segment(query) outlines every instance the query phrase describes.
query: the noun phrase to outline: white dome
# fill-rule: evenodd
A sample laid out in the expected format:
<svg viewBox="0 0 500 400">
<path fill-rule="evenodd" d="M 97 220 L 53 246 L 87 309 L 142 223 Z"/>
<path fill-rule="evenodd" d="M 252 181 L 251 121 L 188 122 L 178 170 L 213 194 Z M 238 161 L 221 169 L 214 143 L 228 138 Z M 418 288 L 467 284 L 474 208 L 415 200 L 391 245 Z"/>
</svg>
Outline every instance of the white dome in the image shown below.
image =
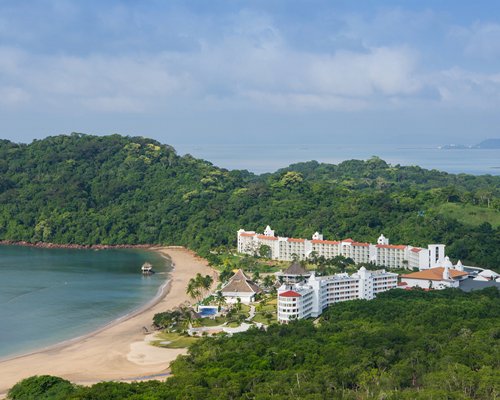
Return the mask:
<svg viewBox="0 0 500 400">
<path fill-rule="evenodd" d="M 453 265 L 448 256 L 446 256 L 443 263 L 443 267 L 453 268 Z"/>
</svg>

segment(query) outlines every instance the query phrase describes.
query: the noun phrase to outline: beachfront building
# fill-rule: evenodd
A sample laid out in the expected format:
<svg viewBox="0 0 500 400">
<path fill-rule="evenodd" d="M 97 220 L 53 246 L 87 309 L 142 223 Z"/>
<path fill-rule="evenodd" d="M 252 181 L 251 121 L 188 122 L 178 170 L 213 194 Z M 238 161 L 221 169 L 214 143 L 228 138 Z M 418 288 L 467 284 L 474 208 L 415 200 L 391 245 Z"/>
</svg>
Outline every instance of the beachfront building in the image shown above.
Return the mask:
<svg viewBox="0 0 500 400">
<path fill-rule="evenodd" d="M 229 280 L 226 285 L 223 286 L 221 290 L 222 295 L 224 296 L 227 303 L 237 303 L 240 298 L 241 303 L 248 304 L 254 301 L 256 294 L 260 293 L 261 289 L 248 277 L 245 274 L 240 268 Z"/>
<path fill-rule="evenodd" d="M 448 257 L 446 257 L 442 266 L 407 274 L 401 275 L 401 283 L 399 287 L 404 288 L 440 289 L 451 288 L 458 288 L 462 282 L 466 280 L 469 276 L 469 273 L 465 272 L 461 263 L 454 266 L 451 262 Z"/>
<path fill-rule="evenodd" d="M 268 255 L 271 259 L 287 261 L 296 260 L 306 260 L 313 255 L 331 258 L 339 255 L 350 258 L 356 263 L 370 263 L 388 268 L 405 268 L 412 269 L 417 268 L 421 270 L 436 267 L 445 260 L 445 244 L 430 244 L 425 248 L 408 245 L 394 245 L 389 243 L 389 239 L 383 235 L 378 238 L 376 244 L 356 241 L 350 238 L 338 241 L 324 240 L 323 235 L 317 232 L 309 239 L 276 236 L 273 230 L 268 225 L 263 234 L 240 229 L 237 233 L 238 252 L 246 254 L 258 255 L 263 245 L 268 251 Z"/>
<path fill-rule="evenodd" d="M 359 299 L 374 299 L 377 294 L 397 287 L 398 275 L 384 270 L 369 271 L 362 266 L 357 272 L 351 275 L 344 273 L 327 276 L 317 277 L 313 272 L 305 282 L 301 282 L 290 285 L 284 283 L 278 290 L 278 320 L 281 324 L 292 320 L 319 316 L 327 306 L 338 302 Z"/>
</svg>

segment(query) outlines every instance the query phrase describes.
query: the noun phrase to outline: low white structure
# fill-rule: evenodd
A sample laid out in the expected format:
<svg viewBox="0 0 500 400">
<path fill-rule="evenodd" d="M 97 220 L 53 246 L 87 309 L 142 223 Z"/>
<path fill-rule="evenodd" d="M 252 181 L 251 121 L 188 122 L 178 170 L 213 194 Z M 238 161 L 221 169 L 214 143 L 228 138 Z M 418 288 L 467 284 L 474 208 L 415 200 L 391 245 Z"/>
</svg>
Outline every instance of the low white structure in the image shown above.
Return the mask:
<svg viewBox="0 0 500 400">
<path fill-rule="evenodd" d="M 442 263 L 445 257 L 445 244 L 429 244 L 427 248 L 422 248 L 409 245 L 391 245 L 388 238 L 381 234 L 377 240 L 377 244 L 357 242 L 350 238 L 338 241 L 324 240 L 323 235 L 317 232 L 313 235 L 311 240 L 300 238 L 292 238 L 276 236 L 274 231 L 268 225 L 263 234 L 241 229 L 237 232 L 238 252 L 248 254 L 259 254 L 261 246 L 267 246 L 270 259 L 289 261 L 295 259 L 304 260 L 314 255 L 332 258 L 339 255 L 353 259 L 355 263 L 371 263 L 389 268 L 427 269 L 435 267 Z"/>
<path fill-rule="evenodd" d="M 417 287 L 424 289 L 434 289 L 459 288 L 460 282 L 468 278 L 469 274 L 463 271 L 463 267 L 461 264 L 453 267 L 453 265 L 447 256 L 442 266 L 407 274 L 401 276 L 401 282 L 404 283 L 404 287 L 410 288 Z"/>
<path fill-rule="evenodd" d="M 343 301 L 358 299 L 373 299 L 377 294 L 397 287 L 398 275 L 384 270 L 369 271 L 362 267 L 355 274 L 349 275 L 347 273 L 337 274 L 331 276 L 317 277 L 313 273 L 306 282 L 280 286 L 278 293 L 278 304 L 277 316 L 279 322 L 285 323 L 291 320 L 318 316 L 331 304 Z"/>
<path fill-rule="evenodd" d="M 275 274 L 279 282 L 286 284 L 293 284 L 305 281 L 311 276 L 311 272 L 306 270 L 298 261 L 294 261 L 288 268 Z"/>
<path fill-rule="evenodd" d="M 489 269 L 486 269 L 478 273 L 476 278 L 474 278 L 475 280 L 484 281 L 491 281 L 498 280 L 499 277 L 500 279 L 500 274 L 496 273 L 496 272 Z"/>
<path fill-rule="evenodd" d="M 255 300 L 255 295 L 261 292 L 261 289 L 249 278 L 245 274 L 240 268 L 229 280 L 225 286 L 221 290 L 222 295 L 225 297 L 227 303 L 237 303 L 240 298 L 241 303 L 248 304 Z"/>
</svg>

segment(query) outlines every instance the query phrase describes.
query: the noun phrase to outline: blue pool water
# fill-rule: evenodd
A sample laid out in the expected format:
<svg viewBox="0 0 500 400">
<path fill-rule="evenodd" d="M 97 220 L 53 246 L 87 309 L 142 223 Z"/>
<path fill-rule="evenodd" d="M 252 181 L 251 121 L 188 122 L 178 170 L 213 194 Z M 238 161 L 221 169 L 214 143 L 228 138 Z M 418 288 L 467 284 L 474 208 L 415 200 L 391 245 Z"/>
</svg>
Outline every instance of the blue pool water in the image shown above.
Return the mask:
<svg viewBox="0 0 500 400">
<path fill-rule="evenodd" d="M 198 313 L 203 317 L 213 316 L 213 315 L 217 314 L 218 310 L 218 308 L 217 307 L 207 306 L 200 306 L 198 309 Z"/>
</svg>

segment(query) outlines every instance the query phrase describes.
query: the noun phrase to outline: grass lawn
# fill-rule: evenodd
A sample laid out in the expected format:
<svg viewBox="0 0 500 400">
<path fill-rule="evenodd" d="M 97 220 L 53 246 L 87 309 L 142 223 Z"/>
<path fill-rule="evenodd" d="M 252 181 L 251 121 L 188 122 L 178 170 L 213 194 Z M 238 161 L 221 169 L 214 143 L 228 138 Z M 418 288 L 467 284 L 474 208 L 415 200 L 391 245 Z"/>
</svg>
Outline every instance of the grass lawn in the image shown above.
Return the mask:
<svg viewBox="0 0 500 400">
<path fill-rule="evenodd" d="M 456 219 L 462 223 L 474 226 L 478 226 L 484 222 L 488 222 L 495 228 L 500 226 L 500 212 L 492 208 L 481 207 L 468 204 L 446 203 L 438 207 L 437 210 L 440 214 Z"/>
<path fill-rule="evenodd" d="M 193 326 L 201 325 L 199 326 L 209 327 L 221 325 L 225 323 L 226 319 L 221 317 L 217 317 L 213 319 L 208 317 L 204 317 L 206 318 L 197 319 Z"/>
<path fill-rule="evenodd" d="M 231 321 L 233 322 L 229 322 L 227 325 L 228 327 L 235 328 L 240 326 L 240 323 L 236 321 Z"/>
<path fill-rule="evenodd" d="M 265 315 L 261 313 L 257 313 L 253 319 L 252 318 L 252 322 L 254 322 L 261 323 L 267 325 L 269 324 L 268 319 L 263 316 Z M 275 313 L 273 313 L 273 317 L 271 318 L 270 322 L 273 323 L 277 322 L 277 317 Z"/>
<path fill-rule="evenodd" d="M 258 313 L 274 312 L 275 314 L 276 310 L 276 304 L 269 304 L 269 303 L 261 307 L 257 306 L 256 309 Z"/>
<path fill-rule="evenodd" d="M 249 313 L 250 309 L 250 306 L 245 304 L 241 304 L 241 311 L 238 313 L 241 313 L 246 314 L 244 313 Z"/>
<path fill-rule="evenodd" d="M 197 338 L 188 336 L 184 336 L 177 333 L 162 332 L 156 336 L 160 339 L 152 342 L 153 346 L 168 348 L 186 348 L 193 343 L 199 339 Z M 163 344 L 162 342 L 171 342 L 167 344 Z"/>
</svg>

